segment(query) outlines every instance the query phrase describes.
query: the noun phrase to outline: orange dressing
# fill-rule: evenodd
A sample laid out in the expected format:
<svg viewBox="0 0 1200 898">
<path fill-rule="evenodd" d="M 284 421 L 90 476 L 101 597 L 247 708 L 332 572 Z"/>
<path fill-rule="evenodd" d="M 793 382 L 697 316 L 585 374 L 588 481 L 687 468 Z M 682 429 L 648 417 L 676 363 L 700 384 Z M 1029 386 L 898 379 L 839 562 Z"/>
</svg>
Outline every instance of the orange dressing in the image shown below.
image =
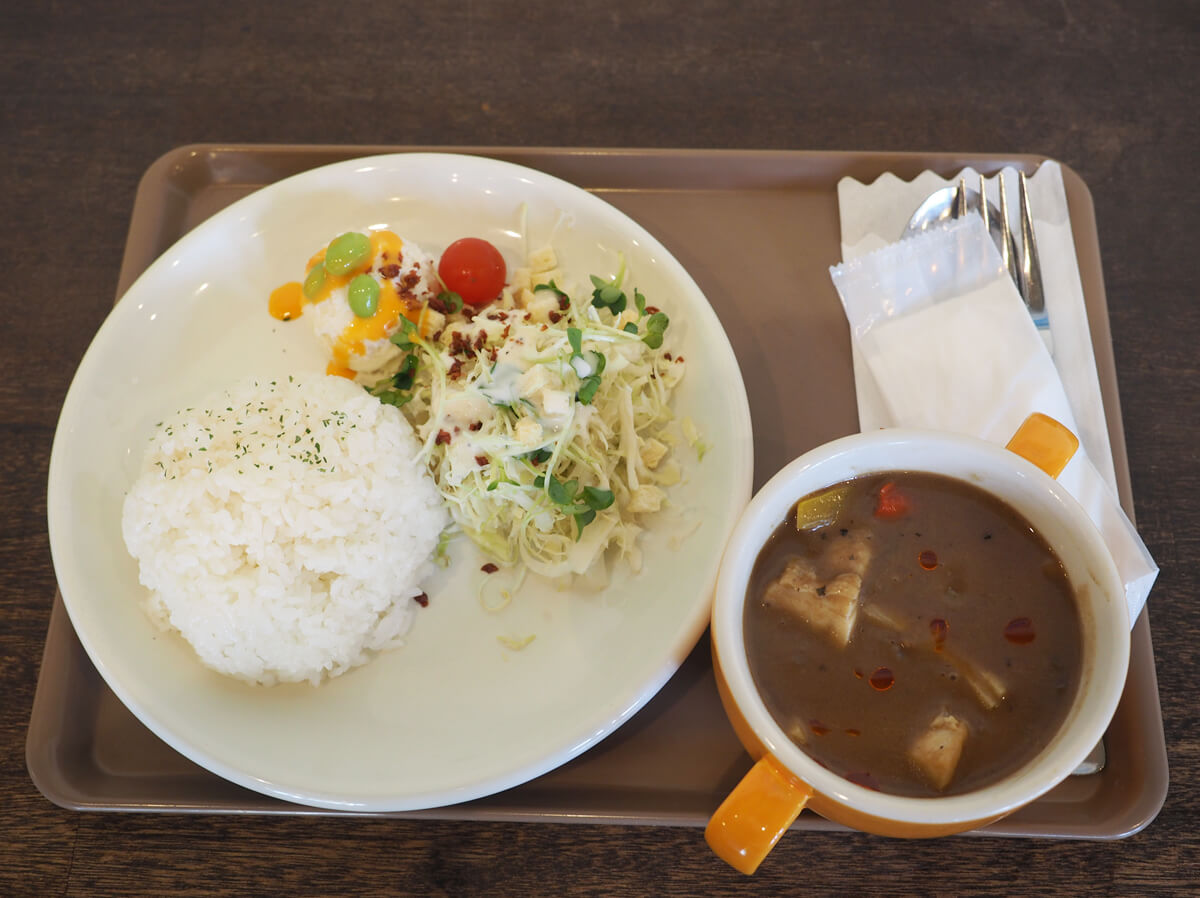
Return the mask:
<svg viewBox="0 0 1200 898">
<path fill-rule="evenodd" d="M 371 232 L 369 236 L 372 259 L 376 261 L 391 262 L 400 262 L 403 240 L 393 232 L 385 230 Z"/>
<path fill-rule="evenodd" d="M 343 349 L 347 352 L 361 355 L 365 353 L 365 344 L 374 341 L 386 339 L 395 329 L 400 316 L 410 314 L 419 315 L 419 309 L 409 312 L 391 281 L 385 281 L 381 286 L 376 312 L 368 318 L 354 317 L 342 332 L 338 339 L 338 344 L 335 348 L 335 359 L 339 358 L 337 349 Z"/>
<path fill-rule="evenodd" d="M 299 282 L 288 282 L 272 291 L 269 297 L 269 313 L 278 320 L 287 321 L 297 318 L 301 315 L 304 301 L 302 286 Z"/>
<path fill-rule="evenodd" d="M 338 376 L 353 380 L 356 374 L 354 370 L 350 368 L 340 366 L 331 361 L 327 366 L 325 374 Z"/>
</svg>

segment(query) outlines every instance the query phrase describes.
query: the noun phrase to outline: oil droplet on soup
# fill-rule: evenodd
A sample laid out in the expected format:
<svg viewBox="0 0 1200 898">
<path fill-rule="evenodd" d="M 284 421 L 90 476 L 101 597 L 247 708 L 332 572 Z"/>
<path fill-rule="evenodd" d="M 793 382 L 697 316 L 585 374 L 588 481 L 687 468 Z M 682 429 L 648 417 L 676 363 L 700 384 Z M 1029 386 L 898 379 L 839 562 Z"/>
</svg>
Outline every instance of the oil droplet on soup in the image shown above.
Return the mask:
<svg viewBox="0 0 1200 898">
<path fill-rule="evenodd" d="M 1004 631 L 1005 638 L 1010 642 L 1018 644 L 1026 644 L 1032 642 L 1036 636 L 1033 623 L 1029 617 L 1019 617 L 1009 622 Z"/>
<path fill-rule="evenodd" d="M 878 667 L 871 675 L 869 679 L 870 685 L 878 691 L 886 691 L 892 687 L 895 679 L 893 673 L 889 668 L 883 667 Z"/>
</svg>

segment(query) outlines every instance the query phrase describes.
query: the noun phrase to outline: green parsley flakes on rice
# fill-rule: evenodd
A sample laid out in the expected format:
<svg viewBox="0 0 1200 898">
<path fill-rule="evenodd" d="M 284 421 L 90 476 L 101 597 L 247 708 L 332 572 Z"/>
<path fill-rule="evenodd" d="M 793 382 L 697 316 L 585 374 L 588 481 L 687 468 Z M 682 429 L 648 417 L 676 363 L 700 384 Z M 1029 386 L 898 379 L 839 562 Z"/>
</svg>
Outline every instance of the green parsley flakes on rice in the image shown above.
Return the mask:
<svg viewBox="0 0 1200 898">
<path fill-rule="evenodd" d="M 178 630 L 207 666 L 251 683 L 319 682 L 368 661 L 372 653 L 395 646 L 410 628 L 440 534 L 450 521 L 431 476 L 417 459 L 420 444 L 398 408 L 384 405 L 347 379 L 326 375 L 245 380 L 160 424 L 124 504 L 122 526 L 126 546 L 139 564 L 139 580 L 149 590 L 144 609 L 161 628 Z"/>
</svg>

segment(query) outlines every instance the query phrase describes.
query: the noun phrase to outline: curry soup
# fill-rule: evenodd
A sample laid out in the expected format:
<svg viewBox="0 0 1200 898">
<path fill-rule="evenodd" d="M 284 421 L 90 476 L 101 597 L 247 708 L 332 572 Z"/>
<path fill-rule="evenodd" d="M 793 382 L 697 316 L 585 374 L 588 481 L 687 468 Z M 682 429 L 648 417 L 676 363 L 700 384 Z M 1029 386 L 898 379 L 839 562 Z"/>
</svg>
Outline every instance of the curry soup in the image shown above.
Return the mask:
<svg viewBox="0 0 1200 898">
<path fill-rule="evenodd" d="M 1001 779 L 1039 754 L 1063 722 L 1079 687 L 1082 663 L 1081 623 L 1072 588 L 1054 551 L 1017 512 L 983 490 L 958 480 L 925 473 L 895 472 L 848 481 L 801 500 L 760 551 L 750 582 L 744 614 L 745 642 L 752 675 L 766 705 L 785 732 L 817 762 L 858 784 L 897 795 L 936 796 L 971 791 Z"/>
</svg>

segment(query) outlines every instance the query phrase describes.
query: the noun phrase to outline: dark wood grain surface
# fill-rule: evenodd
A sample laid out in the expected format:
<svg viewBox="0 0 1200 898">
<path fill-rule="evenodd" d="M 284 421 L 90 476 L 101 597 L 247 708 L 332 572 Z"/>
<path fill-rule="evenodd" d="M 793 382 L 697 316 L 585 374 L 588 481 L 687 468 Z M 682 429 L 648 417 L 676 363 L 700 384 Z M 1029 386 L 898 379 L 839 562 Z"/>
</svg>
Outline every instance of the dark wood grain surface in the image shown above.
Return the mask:
<svg viewBox="0 0 1200 898">
<path fill-rule="evenodd" d="M 0 895 L 466 894 L 993 894 L 1182 895 L 1200 892 L 1200 725 L 1197 721 L 1200 534 L 1199 254 L 1196 250 L 1200 6 L 1193 2 L 760 2 L 521 2 L 340 3 L 79 4 L 35 1 L 5 7 L 0 35 L 3 78 L 0 244 L 0 335 L 4 373 L 0 394 Z M 1138 528 L 1162 569 L 1149 612 L 1171 772 L 1171 790 L 1159 817 L 1137 836 L 1105 843 L 972 838 L 912 843 L 842 833 L 790 835 L 751 882 L 711 858 L 699 829 L 312 818 L 87 814 L 63 811 L 43 798 L 25 772 L 24 745 L 55 584 L 45 524 L 45 478 L 57 415 L 75 367 L 111 306 L 137 180 L 155 158 L 181 144 L 215 141 L 281 143 L 915 150 L 1046 154 L 1072 166 L 1088 184 L 1095 202 Z"/>
</svg>

